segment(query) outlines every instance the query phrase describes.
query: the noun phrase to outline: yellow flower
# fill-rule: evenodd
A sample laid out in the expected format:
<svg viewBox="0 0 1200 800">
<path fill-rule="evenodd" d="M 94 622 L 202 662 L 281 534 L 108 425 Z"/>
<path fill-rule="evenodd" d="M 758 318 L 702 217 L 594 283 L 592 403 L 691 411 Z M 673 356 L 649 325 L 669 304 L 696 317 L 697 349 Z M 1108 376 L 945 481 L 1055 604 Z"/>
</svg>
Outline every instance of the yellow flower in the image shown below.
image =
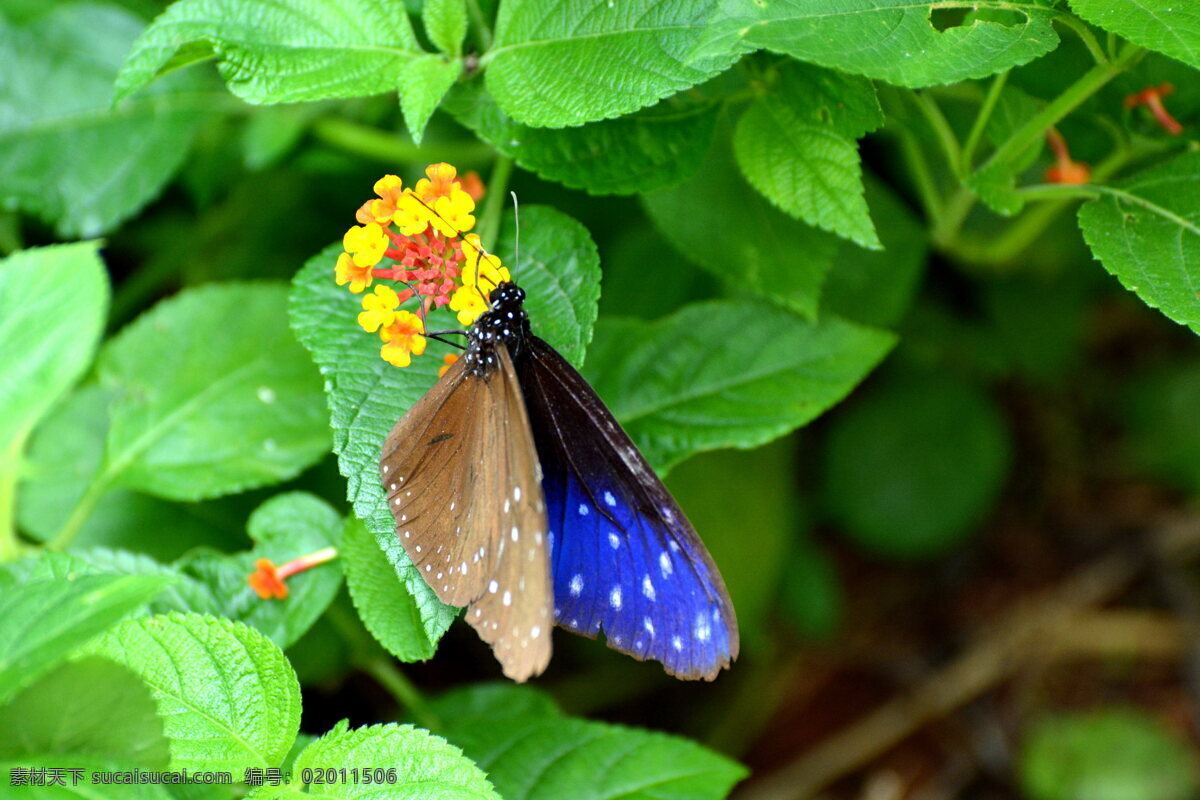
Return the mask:
<svg viewBox="0 0 1200 800">
<path fill-rule="evenodd" d="M 395 318 L 395 311 L 398 307 L 400 302 L 396 292 L 391 288 L 385 285 L 377 285 L 374 294 L 368 294 L 363 297 L 362 303 L 364 310 L 358 316 L 358 323 L 368 332 L 374 332 L 380 328 L 392 324 Z"/>
<path fill-rule="evenodd" d="M 372 267 L 380 261 L 388 245 L 388 239 L 380 225 L 374 222 L 361 226 L 352 226 L 343 237 L 343 244 L 345 248 L 352 256 L 355 264 L 361 267 Z"/>
<path fill-rule="evenodd" d="M 467 234 L 463 239 L 461 246 L 464 262 L 461 274 L 461 281 L 464 286 L 477 286 L 486 295 L 490 295 L 491 290 L 503 282 L 511 281 L 511 276 L 498 257 L 483 251 L 478 234 Z"/>
<path fill-rule="evenodd" d="M 354 293 L 362 293 L 366 287 L 371 285 L 373 279 L 371 266 L 361 266 L 356 264 L 349 253 L 341 253 L 335 267 L 335 276 L 338 285 L 350 284 L 349 288 Z"/>
<path fill-rule="evenodd" d="M 459 323 L 465 326 L 470 326 L 488 308 L 487 303 L 477 287 L 470 285 L 464 285 L 457 289 L 452 296 L 449 305 L 450 309 L 457 312 L 457 316 Z"/>
<path fill-rule="evenodd" d="M 452 191 L 449 197 L 438 197 L 431 206 L 436 213 L 430 220 L 431 224 L 446 237 L 451 237 L 471 229 L 475 223 L 475 218 L 471 213 L 475 207 L 474 200 L 464 191 L 458 189 Z"/>
<path fill-rule="evenodd" d="M 411 192 L 405 192 L 399 199 L 392 217 L 401 234 L 407 237 L 416 236 L 424 232 L 429 225 L 433 215 L 429 208 L 425 205 Z"/>
<path fill-rule="evenodd" d="M 425 171 L 428 178 L 420 179 L 416 184 L 415 193 L 421 200 L 432 205 L 439 197 L 450 197 L 453 191 L 461 187 L 456 178 L 456 168 L 452 165 L 443 162 L 429 165 Z"/>
<path fill-rule="evenodd" d="M 419 355 L 425 351 L 426 339 L 423 335 L 425 329 L 424 324 L 420 317 L 407 311 L 400 311 L 395 314 L 394 321 L 379 331 L 385 342 L 381 349 L 381 356 L 394 366 L 405 367 L 411 363 L 411 355 Z"/>
<path fill-rule="evenodd" d="M 397 175 L 388 174 L 375 183 L 373 189 L 380 199 L 371 201 L 370 208 L 371 214 L 375 221 L 383 225 L 389 224 L 392 220 L 400 199 L 403 194 L 401 180 Z"/>
</svg>

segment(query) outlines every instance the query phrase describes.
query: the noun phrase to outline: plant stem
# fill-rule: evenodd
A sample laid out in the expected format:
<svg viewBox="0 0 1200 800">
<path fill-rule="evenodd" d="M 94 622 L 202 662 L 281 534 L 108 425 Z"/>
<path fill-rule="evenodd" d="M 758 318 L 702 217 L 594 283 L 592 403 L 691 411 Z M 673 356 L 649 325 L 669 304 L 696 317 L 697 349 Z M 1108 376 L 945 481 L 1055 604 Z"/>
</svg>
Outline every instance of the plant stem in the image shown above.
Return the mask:
<svg viewBox="0 0 1200 800">
<path fill-rule="evenodd" d="M 1033 115 L 1006 140 L 979 169 L 976 174 L 1014 160 L 1030 146 L 1042 138 L 1047 130 L 1058 122 L 1125 69 L 1137 61 L 1146 52 L 1139 47 L 1130 44 L 1115 61 L 1096 65 L 1045 107 Z"/>
<path fill-rule="evenodd" d="M 360 666 L 389 691 L 399 704 L 410 711 L 419 724 L 430 731 L 437 732 L 443 728 L 443 724 L 439 717 L 433 712 L 421 693 L 394 664 L 390 659 L 382 656 L 364 661 Z"/>
<path fill-rule="evenodd" d="M 927 220 L 933 221 L 941 217 L 942 201 L 924 152 L 919 141 L 910 130 L 898 127 L 896 131 L 906 161 L 913 178 L 918 197 L 924 209 Z"/>
<path fill-rule="evenodd" d="M 1077 34 L 1097 64 L 1105 64 L 1109 62 L 1109 58 L 1088 26 L 1081 20 L 1073 15 L 1066 13 L 1061 13 L 1055 16 L 1054 20 L 1067 27 Z"/>
<path fill-rule="evenodd" d="M 499 154 L 496 159 L 487 186 L 487 196 L 476 229 L 481 241 L 485 247 L 495 248 L 497 240 L 503 208 L 508 199 L 507 192 L 508 183 L 513 167 L 513 159 Z"/>
<path fill-rule="evenodd" d="M 965 186 L 960 186 L 942 208 L 942 213 L 935 220 L 930 233 L 930 240 L 940 249 L 951 249 L 954 241 L 958 235 L 961 228 L 976 201 L 974 193 Z"/>
<path fill-rule="evenodd" d="M 927 91 L 911 93 L 917 106 L 934 132 L 952 171 L 957 173 L 961 162 L 961 151 L 957 138 L 943 113 L 932 97 Z"/>
<path fill-rule="evenodd" d="M 316 121 L 312 128 L 313 135 L 319 140 L 348 153 L 388 163 L 431 161 L 445 155 L 448 149 L 452 151 L 454 160 L 459 165 L 485 163 L 494 156 L 494 149 L 480 141 L 460 141 L 448 146 L 446 142 L 417 145 L 407 138 L 372 127 L 336 117 L 328 117 Z"/>
<path fill-rule="evenodd" d="M 959 166 L 959 174 L 963 176 L 969 175 L 971 171 L 974 153 L 984 133 L 987 124 L 998 102 L 1009 73 L 1005 71 L 996 75 L 990 86 L 962 149 Z"/>
</svg>

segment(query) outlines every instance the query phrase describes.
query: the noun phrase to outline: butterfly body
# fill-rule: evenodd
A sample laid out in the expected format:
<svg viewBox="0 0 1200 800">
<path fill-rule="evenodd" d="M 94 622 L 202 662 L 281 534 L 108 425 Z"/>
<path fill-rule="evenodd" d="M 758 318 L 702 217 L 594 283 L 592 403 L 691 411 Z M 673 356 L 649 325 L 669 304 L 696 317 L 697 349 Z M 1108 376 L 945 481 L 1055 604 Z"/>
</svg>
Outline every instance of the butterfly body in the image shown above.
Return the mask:
<svg viewBox="0 0 1200 800">
<path fill-rule="evenodd" d="M 737 623 L 719 572 L 678 505 L 590 386 L 551 346 L 531 332 L 522 289 L 506 281 L 491 292 L 489 309 L 470 327 L 466 353 L 398 423 L 384 446 L 380 469 L 401 542 L 441 601 L 467 607 L 466 619 L 492 647 L 507 676 L 519 681 L 541 672 L 549 661 L 551 623 L 592 638 L 603 632 L 609 646 L 637 658 L 658 660 L 677 677 L 712 679 L 738 655 Z"/>
</svg>

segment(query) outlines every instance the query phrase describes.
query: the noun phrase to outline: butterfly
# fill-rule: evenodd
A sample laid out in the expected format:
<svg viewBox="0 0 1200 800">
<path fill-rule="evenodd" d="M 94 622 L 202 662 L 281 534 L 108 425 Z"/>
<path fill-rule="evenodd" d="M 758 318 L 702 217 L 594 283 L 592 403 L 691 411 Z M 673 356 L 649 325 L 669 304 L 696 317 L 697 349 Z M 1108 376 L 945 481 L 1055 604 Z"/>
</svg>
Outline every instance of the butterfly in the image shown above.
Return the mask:
<svg viewBox="0 0 1200 800">
<path fill-rule="evenodd" d="M 687 518 L 634 444 L 588 383 L 555 349 L 531 332 L 523 289 L 506 280 L 490 292 L 489 307 L 468 330 L 466 352 L 398 422 L 382 446 L 382 480 L 401 544 L 441 602 L 466 608 L 466 620 L 491 647 L 506 676 L 520 682 L 543 672 L 551 658 L 551 628 L 556 625 L 592 638 L 602 633 L 608 646 L 638 659 L 660 661 L 668 673 L 683 679 L 712 679 L 738 656 L 739 638 L 734 610 L 718 570 Z"/>
</svg>

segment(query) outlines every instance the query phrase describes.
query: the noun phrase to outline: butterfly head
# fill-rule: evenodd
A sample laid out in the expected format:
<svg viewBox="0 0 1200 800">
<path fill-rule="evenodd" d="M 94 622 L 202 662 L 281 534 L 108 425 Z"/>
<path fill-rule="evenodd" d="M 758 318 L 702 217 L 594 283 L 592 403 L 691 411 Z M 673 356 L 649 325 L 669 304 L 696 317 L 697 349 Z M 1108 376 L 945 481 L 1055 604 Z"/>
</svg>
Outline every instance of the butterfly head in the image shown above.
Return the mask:
<svg viewBox="0 0 1200 800">
<path fill-rule="evenodd" d="M 497 364 L 494 351 L 497 344 L 504 343 L 514 359 L 522 349 L 526 337 L 530 332 L 527 312 L 522 308 L 526 292 L 514 283 L 505 281 L 491 291 L 489 309 L 477 319 L 468 332 L 468 349 L 464 356 L 469 368 L 482 375 L 491 371 Z"/>
<path fill-rule="evenodd" d="M 494 310 L 505 308 L 520 310 L 526 295 L 523 289 L 511 281 L 507 281 L 499 284 L 490 294 L 490 308 Z"/>
</svg>

